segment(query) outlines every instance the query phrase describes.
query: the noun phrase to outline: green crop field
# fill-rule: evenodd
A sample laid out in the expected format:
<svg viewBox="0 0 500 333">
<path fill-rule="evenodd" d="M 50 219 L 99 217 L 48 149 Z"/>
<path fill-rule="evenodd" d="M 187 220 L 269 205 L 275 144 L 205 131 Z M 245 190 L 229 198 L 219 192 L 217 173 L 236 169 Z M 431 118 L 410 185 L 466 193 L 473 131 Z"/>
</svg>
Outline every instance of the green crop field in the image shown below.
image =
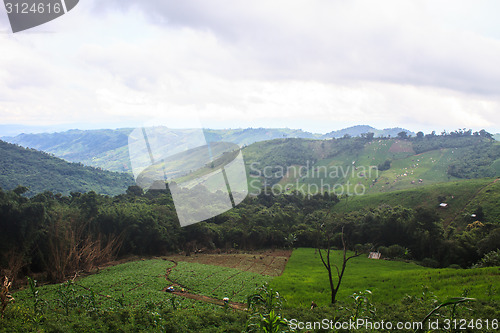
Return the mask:
<svg viewBox="0 0 500 333">
<path fill-rule="evenodd" d="M 458 297 L 465 293 L 472 297 L 483 300 L 500 300 L 500 294 L 490 291 L 500 285 L 500 267 L 462 270 L 460 269 L 435 269 L 425 268 L 412 263 L 407 263 L 398 261 L 376 260 L 369 259 L 364 255 L 350 260 L 337 299 L 342 302 L 349 302 L 349 296 L 356 292 L 368 289 L 372 291 L 374 303 L 392 304 L 402 299 L 407 295 L 415 296 L 421 294 L 423 289 L 427 289 L 443 300 L 449 297 Z M 283 275 L 274 279 L 271 283 L 272 287 L 279 291 L 287 300 L 287 307 L 308 307 L 312 301 L 321 306 L 327 305 L 330 297 L 330 292 L 327 272 L 321 262 L 319 254 L 315 253 L 315 249 L 301 248 L 295 250 L 290 258 Z M 341 252 L 336 250 L 333 262 L 339 263 L 341 259 Z"/>
<path fill-rule="evenodd" d="M 38 286 L 36 289 L 37 297 L 29 287 L 14 293 L 15 303 L 7 308 L 4 319 L 0 319 L 0 332 L 24 332 L 28 331 L 51 332 L 125 332 L 136 331 L 159 332 L 241 332 L 246 321 L 245 313 L 240 311 L 229 311 L 217 305 L 172 294 L 162 291 L 171 283 L 165 279 L 166 269 L 174 266 L 172 262 L 158 259 L 129 262 L 111 267 L 89 276 L 79 278 L 73 283 Z M 237 290 L 236 298 L 243 301 L 243 293 L 254 293 L 256 283 L 263 283 L 271 277 L 260 276 L 258 281 L 252 275 L 259 275 L 241 271 L 241 278 L 234 276 L 236 270 L 215 266 L 180 263 L 175 269 L 175 275 L 179 283 L 190 285 L 190 291 L 197 290 L 205 291 L 208 295 L 215 285 L 218 290 L 214 295 L 227 293 Z M 198 280 L 190 278 L 193 273 L 197 276 Z"/>
<path fill-rule="evenodd" d="M 270 281 L 272 277 L 255 273 L 247 272 L 231 268 L 195 263 L 179 262 L 178 266 L 174 268 L 169 276 L 171 280 L 184 286 L 191 292 L 220 299 L 227 297 L 236 302 L 246 302 L 248 295 L 254 293 L 255 289 Z"/>
<path fill-rule="evenodd" d="M 147 302 L 166 302 L 171 295 L 161 290 L 171 285 L 165 278 L 166 268 L 173 267 L 173 262 L 159 259 L 148 260 L 131 262 L 111 267 L 89 276 L 77 279 L 75 288 L 82 293 L 87 293 L 91 289 L 97 296 L 97 301 L 103 306 L 115 306 L 119 304 L 129 306 L 142 306 Z M 272 277 L 225 267 L 193 263 L 179 262 L 169 275 L 171 280 L 185 287 L 188 292 L 217 298 L 230 297 L 232 301 L 241 302 L 246 302 L 247 296 L 253 293 L 256 288 L 270 281 Z M 60 285 L 48 285 L 40 288 L 40 296 L 48 300 L 56 300 Z M 31 298 L 30 291 L 26 289 L 15 294 L 16 300 L 21 303 L 27 302 Z"/>
<path fill-rule="evenodd" d="M 103 270 L 96 274 L 77 279 L 75 289 L 79 292 L 85 294 L 89 292 L 85 288 L 93 290 L 96 295 L 98 303 L 104 306 L 115 306 L 119 305 L 134 306 L 138 306 L 143 305 L 147 302 L 159 302 L 166 301 L 168 295 L 161 291 L 169 284 L 165 279 L 165 273 L 167 268 L 173 266 L 171 262 L 157 259 L 155 260 L 149 260 L 130 262 L 111 267 Z M 40 288 L 40 297 L 49 301 L 55 301 L 58 297 L 57 292 L 61 285 L 47 285 Z M 29 288 L 15 293 L 16 301 L 21 304 L 28 301 L 31 297 Z"/>
<path fill-rule="evenodd" d="M 168 276 L 172 281 L 185 287 L 190 294 L 203 295 L 217 298 L 230 297 L 232 301 L 244 302 L 247 296 L 255 293 L 255 288 L 267 282 L 286 299 L 284 312 L 287 317 L 314 320 L 327 317 L 346 321 L 353 312 L 351 294 L 368 289 L 373 293 L 372 302 L 377 306 L 380 317 L 387 320 L 398 318 L 406 320 L 421 319 L 432 307 L 432 298 L 421 299 L 421 294 L 426 290 L 426 295 L 435 295 L 441 300 L 453 296 L 467 295 L 478 299 L 478 315 L 488 318 L 498 318 L 498 311 L 493 307 L 500 299 L 499 291 L 500 267 L 464 270 L 424 268 L 412 263 L 368 259 L 364 256 L 355 258 L 349 263 L 338 298 L 339 308 L 329 306 L 329 290 L 326 272 L 313 248 L 301 248 L 294 251 L 282 276 L 272 277 L 225 267 L 193 263 L 179 262 L 176 266 L 170 261 L 158 259 L 129 262 L 102 270 L 96 274 L 76 279 L 72 284 L 60 284 L 37 287 L 36 297 L 29 288 L 14 293 L 15 303 L 7 308 L 4 319 L 0 321 L 0 332 L 46 331 L 51 332 L 111 331 L 186 332 L 241 332 L 246 328 L 249 312 L 224 308 L 201 300 L 195 300 L 161 291 L 172 283 L 166 279 L 167 268 L 172 269 Z M 311 300 L 318 304 L 318 311 L 309 311 Z M 470 317 L 476 314 L 463 309 L 459 312 Z M 341 256 L 338 251 L 333 254 L 336 260 Z"/>
</svg>

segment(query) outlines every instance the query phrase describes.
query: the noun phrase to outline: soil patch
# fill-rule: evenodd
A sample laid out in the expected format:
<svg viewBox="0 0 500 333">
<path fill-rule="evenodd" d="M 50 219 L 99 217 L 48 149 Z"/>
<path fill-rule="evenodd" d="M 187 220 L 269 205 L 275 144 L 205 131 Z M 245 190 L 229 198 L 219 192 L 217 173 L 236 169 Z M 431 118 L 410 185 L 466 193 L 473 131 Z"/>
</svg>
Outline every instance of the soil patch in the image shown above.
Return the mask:
<svg viewBox="0 0 500 333">
<path fill-rule="evenodd" d="M 277 276 L 281 275 L 292 252 L 291 250 L 267 250 L 265 251 L 241 252 L 222 253 L 218 254 L 208 253 L 199 253 L 188 256 L 184 255 L 170 255 L 165 257 L 165 259 L 173 261 L 182 261 L 192 263 L 196 263 L 233 268 L 241 270 L 260 274 L 262 275 Z"/>
<path fill-rule="evenodd" d="M 408 152 L 409 153 L 415 153 L 413 149 L 412 144 L 411 142 L 403 141 L 395 141 L 391 146 L 389 149 L 389 152 L 396 153 Z"/>
</svg>

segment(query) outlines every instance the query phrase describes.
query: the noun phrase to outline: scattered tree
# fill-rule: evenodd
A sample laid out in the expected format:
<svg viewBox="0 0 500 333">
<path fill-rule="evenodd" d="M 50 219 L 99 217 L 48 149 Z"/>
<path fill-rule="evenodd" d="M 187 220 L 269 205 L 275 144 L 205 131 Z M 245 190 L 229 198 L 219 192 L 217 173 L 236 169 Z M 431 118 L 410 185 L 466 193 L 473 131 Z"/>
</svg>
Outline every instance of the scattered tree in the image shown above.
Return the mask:
<svg viewBox="0 0 500 333">
<path fill-rule="evenodd" d="M 320 245 L 317 249 L 320 255 L 321 260 L 328 273 L 331 292 L 331 304 L 334 304 L 336 301 L 336 297 L 341 285 L 342 279 L 344 275 L 347 264 L 350 259 L 360 256 L 361 254 L 356 251 L 353 255 L 349 256 L 347 254 L 347 245 L 344 238 L 344 227 L 342 227 L 341 235 L 341 239 L 343 248 L 343 258 L 340 270 L 339 266 L 333 263 L 330 256 L 332 248 L 332 241 L 333 235 L 331 232 L 325 231 L 326 241 L 326 249 L 322 249 Z M 334 282 L 333 268 L 335 268 L 337 277 Z M 323 254 L 323 251 L 327 253 Z"/>
</svg>

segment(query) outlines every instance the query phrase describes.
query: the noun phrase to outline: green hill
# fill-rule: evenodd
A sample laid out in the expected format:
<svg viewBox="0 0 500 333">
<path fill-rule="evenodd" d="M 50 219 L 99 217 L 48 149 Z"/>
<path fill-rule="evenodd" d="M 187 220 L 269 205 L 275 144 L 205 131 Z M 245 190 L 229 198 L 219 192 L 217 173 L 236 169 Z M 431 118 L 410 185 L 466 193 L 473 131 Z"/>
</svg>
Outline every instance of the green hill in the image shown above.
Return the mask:
<svg viewBox="0 0 500 333">
<path fill-rule="evenodd" d="M 1 137 L 4 141 L 47 152 L 71 162 L 80 162 L 86 165 L 97 167 L 112 171 L 131 172 L 129 157 L 127 146 L 128 142 L 128 136 L 133 129 L 123 128 L 113 130 L 109 129 L 95 130 L 71 130 L 64 132 L 32 134 L 22 134 L 12 137 Z M 243 146 L 266 140 L 289 138 L 318 139 L 325 139 L 347 135 L 355 138 L 363 133 L 372 132 L 376 136 L 394 136 L 403 129 L 389 129 L 379 130 L 369 126 L 354 126 L 342 130 L 331 132 L 325 135 L 287 128 L 263 128 L 229 129 L 218 130 L 208 129 L 204 130 L 207 141 L 212 142 L 222 141 L 234 143 Z M 190 129 L 165 129 L 179 136 L 189 136 Z"/>
<path fill-rule="evenodd" d="M 390 128 L 379 130 L 370 126 L 364 125 L 359 125 L 348 128 L 330 132 L 321 137 L 322 139 L 337 138 L 341 138 L 345 136 L 357 137 L 363 134 L 368 133 L 374 133 L 374 137 L 397 137 L 398 133 L 403 131 L 410 135 L 414 135 L 414 133 L 405 129 L 401 128 Z"/>
<path fill-rule="evenodd" d="M 424 207 L 438 210 L 446 225 L 453 220 L 461 220 L 473 222 L 471 217 L 480 206 L 484 214 L 484 221 L 496 222 L 500 221 L 500 207 L 497 206 L 500 199 L 500 182 L 492 178 L 481 179 L 465 180 L 443 183 L 434 184 L 403 190 L 399 190 L 386 193 L 374 193 L 346 198 L 339 204 L 333 207 L 335 212 L 349 212 L 373 208 L 383 205 L 387 205 L 392 206 L 401 205 L 408 208 Z M 439 206 L 442 203 L 446 203 L 447 207 L 443 208 Z"/>
<path fill-rule="evenodd" d="M 44 151 L 71 162 L 82 163 L 86 165 L 97 167 L 113 171 L 125 171 L 130 170 L 130 166 L 127 147 L 128 141 L 128 136 L 133 129 L 118 129 L 116 130 L 71 130 L 64 132 L 32 134 L 21 134 L 15 137 L 7 137 L 3 138 L 5 141 L 25 147 L 33 148 L 37 150 Z"/>
<path fill-rule="evenodd" d="M 28 195 L 32 195 L 46 191 L 68 195 L 72 192 L 83 192 L 94 191 L 101 194 L 116 195 L 125 192 L 128 186 L 132 185 L 134 182 L 130 175 L 106 171 L 84 166 L 82 164 L 70 163 L 48 154 L 31 149 L 23 148 L 0 140 L 0 187 L 4 189 L 10 190 L 15 188 L 19 185 L 29 187 Z"/>
<path fill-rule="evenodd" d="M 259 142 L 244 148 L 243 153 L 249 168 L 251 191 L 264 184 L 286 191 L 296 191 L 312 194 L 327 190 L 342 195 L 377 193 L 416 188 L 431 184 L 435 184 L 459 180 L 500 176 L 500 145 L 488 137 L 477 135 L 451 137 L 447 135 L 407 139 L 386 139 L 348 138 L 328 140 L 282 139 Z"/>
<path fill-rule="evenodd" d="M 204 130 L 208 142 L 226 141 L 243 145 L 243 153 L 248 169 L 250 190 L 255 193 L 263 186 L 276 186 L 276 192 L 297 191 L 307 194 L 328 191 L 341 195 L 377 193 L 417 188 L 426 185 L 468 179 L 500 176 L 500 142 L 494 141 L 489 133 L 483 131 L 474 133 L 459 131 L 437 135 L 433 134 L 408 137 L 403 129 L 388 129 L 380 131 L 368 126 L 356 126 L 322 135 L 289 129 L 248 129 Z M 71 131 L 48 134 L 22 134 L 8 140 L 17 144 L 45 151 L 67 160 L 114 171 L 131 172 L 127 143 L 131 129 L 113 130 Z M 168 130 L 177 136 L 187 135 L 188 130 Z M 345 134 L 340 138 L 323 139 L 329 136 L 337 137 Z M 376 135 L 388 135 L 377 139 Z"/>
</svg>

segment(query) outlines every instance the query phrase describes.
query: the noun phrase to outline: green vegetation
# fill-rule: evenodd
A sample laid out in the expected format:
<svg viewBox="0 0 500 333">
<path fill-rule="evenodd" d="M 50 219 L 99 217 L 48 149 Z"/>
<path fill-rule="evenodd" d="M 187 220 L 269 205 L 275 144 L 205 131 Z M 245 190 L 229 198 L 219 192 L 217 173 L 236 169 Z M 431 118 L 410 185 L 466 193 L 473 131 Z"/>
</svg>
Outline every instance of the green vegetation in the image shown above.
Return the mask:
<svg viewBox="0 0 500 333">
<path fill-rule="evenodd" d="M 133 130 L 125 128 L 114 130 L 71 130 L 64 132 L 32 134 L 21 134 L 15 137 L 8 138 L 4 138 L 5 141 L 22 146 L 46 152 L 71 162 L 80 163 L 113 171 L 123 171 L 130 170 L 130 166 L 127 147 L 128 141 L 128 136 Z"/>
<path fill-rule="evenodd" d="M 70 182 L 68 195 L 46 191 L 36 194 L 17 184 L 0 191 L 0 276 L 4 283 L 0 293 L 0 310 L 6 319 L 0 320 L 0 331 L 101 331 L 242 332 L 245 328 L 274 332 L 284 329 L 290 319 L 346 321 L 352 319 L 419 321 L 439 315 L 443 318 L 499 318 L 499 307 L 500 183 L 496 178 L 500 169 L 499 147 L 486 132 L 472 133 L 458 131 L 448 134 L 411 137 L 399 131 L 397 139 L 378 138 L 369 133 L 353 138 L 322 140 L 284 138 L 256 143 L 243 149 L 249 163 L 265 163 L 248 172 L 255 177 L 269 164 L 275 165 L 269 177 L 258 177 L 259 183 L 281 185 L 288 194 L 267 192 L 248 197 L 234 209 L 201 223 L 180 228 L 169 189 L 144 191 L 137 186 L 129 186 L 125 193 L 112 197 L 94 192 L 80 193 L 79 187 Z M 275 278 L 232 268 L 157 259 L 132 262 L 108 268 L 83 278 L 70 279 L 77 273 L 85 275 L 96 272 L 96 268 L 117 258 L 131 255 L 160 256 L 170 253 L 187 254 L 218 250 L 297 249 L 293 253 L 282 276 Z M 3 181 L 19 175 L 36 174 L 43 190 L 55 179 L 85 179 L 87 170 L 102 187 L 105 183 L 96 170 L 66 163 L 48 155 L 0 142 L 4 164 Z M 364 254 L 349 261 L 335 303 L 331 305 L 328 275 L 315 248 L 341 248 L 345 246 L 350 251 Z M 328 176 L 330 183 L 364 185 L 367 190 L 364 196 L 336 196 L 321 184 L 320 171 L 337 166 L 349 173 Z M 290 184 L 316 185 L 321 194 L 303 195 Z M 232 158 L 228 153 L 191 175 L 200 175 Z M 186 289 L 187 293 L 167 293 L 161 290 L 172 284 Z M 222 306 L 207 303 L 224 297 L 238 303 Z M 379 251 L 386 260 L 367 259 L 369 251 Z M 379 165 L 385 169 L 373 174 L 362 166 Z M 332 252 L 332 262 L 341 263 L 340 252 Z M 12 289 L 26 284 L 23 279 L 27 276 L 27 288 L 12 294 Z M 486 174 L 496 177 L 464 180 L 460 178 L 480 177 Z M 243 311 L 242 304 L 248 301 L 249 311 Z M 464 146 L 454 147 L 452 142 L 460 142 Z M 24 159 L 26 165 L 12 162 Z M 40 286 L 47 282 L 62 284 Z"/>
<path fill-rule="evenodd" d="M 384 138 L 375 139 L 370 133 L 354 138 L 346 137 L 338 139 L 324 140 L 284 139 L 260 142 L 242 149 L 249 168 L 250 183 L 253 188 L 259 185 L 276 186 L 286 192 L 300 191 L 308 193 L 317 193 L 325 191 L 333 192 L 338 195 L 376 193 L 415 188 L 425 185 L 441 183 L 457 180 L 500 176 L 500 145 L 492 140 L 490 134 L 484 131 L 474 133 L 458 131 L 449 134 L 420 136 L 394 139 Z"/>
<path fill-rule="evenodd" d="M 91 167 L 86 167 L 81 164 L 70 163 L 42 152 L 36 151 L 32 149 L 26 149 L 15 145 L 0 141 L 0 187 L 11 190 L 20 185 L 29 187 L 27 194 L 31 196 L 35 194 L 47 191 L 68 195 L 72 192 L 84 192 L 93 191 L 104 194 L 111 195 L 117 195 L 125 192 L 128 186 L 133 185 L 133 179 L 130 175 L 96 169 Z"/>
<path fill-rule="evenodd" d="M 108 268 L 90 276 L 68 281 L 57 285 L 37 286 L 33 280 L 30 288 L 14 293 L 16 301 L 5 310 L 5 319 L 0 321 L 0 332 L 22 332 L 31 331 L 70 332 L 93 331 L 106 332 L 146 330 L 150 332 L 187 332 L 191 331 L 206 332 L 240 332 L 245 328 L 246 314 L 241 312 L 233 312 L 215 305 L 178 296 L 162 291 L 169 284 L 165 279 L 165 270 L 173 264 L 168 261 L 156 259 L 131 262 Z"/>
<path fill-rule="evenodd" d="M 107 268 L 97 273 L 78 280 L 70 287 L 78 293 L 88 295 L 91 290 L 100 307 L 144 306 L 149 302 L 157 303 L 166 301 L 168 294 L 162 291 L 168 282 L 165 279 L 165 275 L 166 269 L 173 266 L 171 262 L 159 259 L 130 262 Z M 66 286 L 67 282 L 60 284 L 56 284 L 40 287 L 38 297 L 52 304 L 61 299 L 61 288 Z M 15 293 L 16 303 L 28 303 L 33 298 L 30 289 L 25 289 Z"/>
<path fill-rule="evenodd" d="M 32 134 L 21 134 L 14 137 L 2 137 L 4 141 L 47 152 L 71 162 L 80 162 L 84 164 L 112 171 L 125 172 L 132 172 L 127 148 L 128 136 L 132 130 L 127 128 L 113 130 L 109 129 L 95 130 L 71 130 L 64 132 Z M 319 139 L 339 138 L 348 135 L 354 137 L 359 136 L 363 133 L 372 132 L 377 136 L 394 136 L 403 129 L 390 129 L 378 130 L 369 126 L 355 126 L 338 131 L 335 131 L 324 135 L 286 128 L 273 129 L 267 128 L 228 129 L 222 130 L 204 129 L 205 135 L 208 142 L 222 141 L 235 143 L 241 146 L 267 140 L 290 138 Z M 180 137 L 188 135 L 190 130 L 169 129 Z"/>
<path fill-rule="evenodd" d="M 469 216 L 474 213 L 480 203 L 488 206 L 488 219 L 494 221 L 500 219 L 500 211 L 495 203 L 500 189 L 494 179 L 476 179 L 472 180 L 458 181 L 420 186 L 408 189 L 395 191 L 384 193 L 375 193 L 358 196 L 353 196 L 343 199 L 342 202 L 334 207 L 334 212 L 350 212 L 365 209 L 371 209 L 383 205 L 395 206 L 399 205 L 410 208 L 424 207 L 430 209 L 435 209 L 444 220 L 448 222 L 454 219 L 459 215 L 469 213 Z M 439 203 L 448 203 L 446 209 L 439 209 Z"/>
<path fill-rule="evenodd" d="M 55 331 L 73 332 L 88 331 L 108 332 L 115 331 L 184 332 L 243 332 L 246 328 L 250 332 L 281 332 L 300 321 L 319 321 L 325 318 L 340 322 L 358 319 L 413 322 L 432 319 L 438 314 L 442 319 L 451 318 L 493 320 L 498 319 L 500 295 L 497 287 L 500 276 L 499 268 L 487 268 L 464 270 L 423 268 L 417 265 L 400 261 L 370 260 L 363 256 L 353 259 L 346 272 L 345 281 L 339 293 L 339 302 L 334 306 L 329 305 L 328 283 L 320 260 L 314 249 L 299 248 L 294 251 L 282 276 L 272 279 L 268 277 L 270 284 L 255 286 L 256 280 L 245 280 L 237 281 L 227 272 L 243 274 L 248 273 L 217 266 L 188 264 L 180 261 L 176 267 L 169 261 L 160 259 L 138 260 L 103 269 L 92 275 L 70 280 L 60 284 L 40 286 L 33 279 L 27 288 L 13 293 L 16 302 L 8 305 L 0 322 L 0 332 Z M 168 268 L 173 268 L 170 278 L 175 273 L 181 285 L 192 283 L 194 287 L 207 290 L 218 283 L 248 292 L 246 300 L 248 310 L 235 310 L 203 301 L 184 297 L 183 293 L 175 294 L 162 291 L 171 284 L 165 277 Z M 473 296 L 476 301 L 463 306 L 458 304 L 471 301 Z M 496 331 L 490 327 L 486 332 Z M 353 333 L 359 330 L 345 330 Z"/>
<path fill-rule="evenodd" d="M 232 301 L 243 303 L 246 302 L 248 296 L 258 287 L 271 280 L 271 277 L 235 269 L 195 263 L 180 262 L 169 276 L 170 279 L 185 287 L 190 291 L 195 293 L 220 299 L 227 297 Z"/>
<path fill-rule="evenodd" d="M 493 300 L 500 303 L 500 293 L 489 294 L 491 286 L 496 287 L 500 279 L 500 273 L 498 268 L 487 268 L 467 270 L 449 268 L 445 269 L 438 269 L 424 268 L 418 265 L 401 261 L 373 260 L 364 255 L 352 259 L 347 267 L 344 280 L 339 291 L 339 299 L 346 301 L 349 296 L 363 288 L 371 290 L 373 294 L 373 301 L 377 303 L 394 304 L 408 295 L 417 295 L 421 293 L 423 286 L 439 298 L 443 299 L 452 295 L 462 295 L 466 288 L 468 296 L 483 300 Z M 319 256 L 315 249 L 305 248 L 299 248 L 294 251 L 282 275 L 273 279 L 271 283 L 272 287 L 280 292 L 287 301 L 286 306 L 290 308 L 310 306 L 312 300 L 320 306 L 327 306 L 330 300 L 328 278 Z M 336 251 L 334 260 L 341 262 L 342 251 Z"/>
<path fill-rule="evenodd" d="M 252 188 L 277 185 L 284 191 L 305 191 L 313 193 L 328 191 L 341 195 L 347 193 L 369 193 L 386 192 L 457 180 L 500 176 L 500 145 L 493 140 L 493 136 L 485 131 L 476 132 L 460 130 L 439 135 L 433 133 L 425 135 L 421 132 L 416 136 L 398 134 L 407 133 L 403 129 L 391 138 L 363 126 L 359 126 L 349 130 L 355 137 L 345 135 L 339 138 L 336 134 L 320 136 L 305 132 L 283 129 L 205 130 L 205 134 L 209 142 L 224 141 L 247 145 L 242 150 L 248 168 L 249 182 Z M 66 159 L 111 170 L 131 172 L 126 143 L 130 129 L 117 130 L 71 131 L 62 133 L 23 135 L 9 139 L 13 142 L 48 151 Z M 178 135 L 188 135 L 188 130 L 172 130 Z M 189 165 L 175 167 L 190 170 Z M 210 165 L 201 172 L 209 172 Z M 191 175 L 198 176 L 199 172 Z"/>
<path fill-rule="evenodd" d="M 9 277 L 14 278 L 34 272 L 44 272 L 49 280 L 60 281 L 77 271 L 86 271 L 119 255 L 157 255 L 170 251 L 190 253 L 198 249 L 241 249 L 282 248 L 295 246 L 312 247 L 322 240 L 318 233 L 319 226 L 326 222 L 338 231 L 345 226 L 349 249 L 373 247 L 401 257 L 401 252 L 407 252 L 405 258 L 416 260 L 433 267 L 447 267 L 454 264 L 465 268 L 477 263 L 486 253 L 497 250 L 500 238 L 500 212 L 497 204 L 500 191 L 500 183 L 487 179 L 426 186 L 411 190 L 338 199 L 327 194 L 307 197 L 295 194 L 274 196 L 270 193 L 250 196 L 234 209 L 203 222 L 184 228 L 180 227 L 169 190 L 143 192 L 139 187 L 130 187 L 125 194 L 114 197 L 99 195 L 93 192 L 83 194 L 75 192 L 66 197 L 47 192 L 28 198 L 23 196 L 25 189 L 20 187 L 10 191 L 0 190 L 0 269 L 10 270 Z M 338 234 L 333 238 L 335 246 L 340 246 Z M 441 202 L 449 203 L 447 208 L 438 207 Z"/>
</svg>

